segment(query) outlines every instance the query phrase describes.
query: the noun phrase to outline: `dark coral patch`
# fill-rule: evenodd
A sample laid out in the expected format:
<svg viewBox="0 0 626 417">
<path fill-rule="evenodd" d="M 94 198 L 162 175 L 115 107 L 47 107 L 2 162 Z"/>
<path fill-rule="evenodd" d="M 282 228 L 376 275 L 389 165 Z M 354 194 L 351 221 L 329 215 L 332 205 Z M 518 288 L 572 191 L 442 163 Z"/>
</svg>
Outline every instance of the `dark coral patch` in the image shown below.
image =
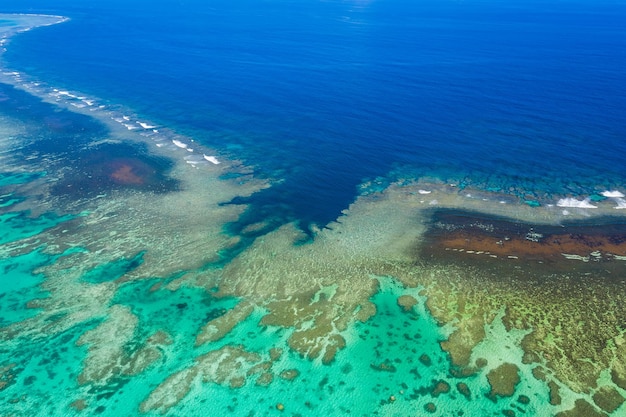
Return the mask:
<svg viewBox="0 0 626 417">
<path fill-rule="evenodd" d="M 508 263 L 514 268 L 527 268 L 539 264 L 544 272 L 559 272 L 571 270 L 573 264 L 579 269 L 623 270 L 623 262 L 616 259 L 626 255 L 626 226 L 615 219 L 609 218 L 594 219 L 594 224 L 575 223 L 556 226 L 527 224 L 500 218 L 485 217 L 475 213 L 445 210 L 434 212 L 425 240 L 418 250 L 420 258 L 441 261 L 465 262 L 476 266 L 489 267 L 495 263 L 501 268 Z"/>
<path fill-rule="evenodd" d="M 623 404 L 625 400 L 619 393 L 615 388 L 607 386 L 602 386 L 593 396 L 593 400 L 596 405 L 608 413 L 612 413 Z"/>
<path fill-rule="evenodd" d="M 172 166 L 172 162 L 166 159 L 147 154 L 141 147 L 128 144 L 105 144 L 93 149 L 80 151 L 66 167 L 62 180 L 53 188 L 53 193 L 57 195 L 70 195 L 78 197 L 86 197 L 121 189 L 131 189 L 161 193 L 177 190 L 178 182 L 167 175 Z"/>
<path fill-rule="evenodd" d="M 492 390 L 486 396 L 496 402 L 497 397 L 509 397 L 513 395 L 516 387 L 520 380 L 518 367 L 514 364 L 509 363 L 505 363 L 487 373 L 487 378 Z"/>
<path fill-rule="evenodd" d="M 580 399 L 576 400 L 574 408 L 569 410 L 558 413 L 555 417 L 607 417 L 607 414 L 597 411 L 594 407 L 584 400 Z"/>
</svg>

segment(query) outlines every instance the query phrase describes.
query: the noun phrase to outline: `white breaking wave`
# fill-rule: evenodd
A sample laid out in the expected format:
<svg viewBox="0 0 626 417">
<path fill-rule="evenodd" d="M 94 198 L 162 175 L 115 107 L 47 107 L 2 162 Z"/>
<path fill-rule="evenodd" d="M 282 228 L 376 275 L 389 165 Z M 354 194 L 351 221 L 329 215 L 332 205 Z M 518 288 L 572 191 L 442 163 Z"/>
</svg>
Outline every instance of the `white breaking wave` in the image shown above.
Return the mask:
<svg viewBox="0 0 626 417">
<path fill-rule="evenodd" d="M 600 194 L 603 196 L 609 198 L 621 198 L 626 197 L 624 194 L 619 191 L 615 190 L 613 191 L 605 191 Z"/>
<path fill-rule="evenodd" d="M 581 208 L 597 208 L 597 206 L 593 205 L 588 198 L 582 200 L 578 200 L 574 198 L 566 198 L 558 200 L 557 205 L 558 207 Z"/>
<path fill-rule="evenodd" d="M 188 147 L 188 145 L 178 140 L 174 139 L 173 141 L 172 139 L 172 143 L 176 146 L 183 149 L 187 149 Z"/>
<path fill-rule="evenodd" d="M 615 209 L 626 209 L 626 199 L 624 199 L 625 195 L 621 192 L 616 190 L 610 191 L 609 192 L 608 190 L 601 193 L 602 196 L 609 198 L 614 201 L 616 205 Z"/>
<path fill-rule="evenodd" d="M 208 156 L 205 154 L 203 154 L 204 159 L 216 165 L 221 163 L 220 162 L 215 156 Z"/>
<path fill-rule="evenodd" d="M 614 201 L 615 201 L 617 205 L 615 208 L 616 209 L 626 209 L 626 199 L 622 198 L 615 198 Z"/>
<path fill-rule="evenodd" d="M 194 159 L 192 159 L 185 157 L 187 158 L 184 158 L 186 162 L 187 163 L 191 165 L 195 165 L 201 163 L 202 161 Z"/>
<path fill-rule="evenodd" d="M 97 118 L 106 118 L 131 131 L 138 131 L 132 135 L 139 135 L 145 138 L 150 138 L 157 148 L 170 147 L 169 142 L 178 147 L 188 152 L 183 158 L 186 164 L 196 169 L 207 168 L 211 165 L 217 165 L 222 163 L 216 156 L 203 153 L 202 145 L 198 144 L 191 138 L 184 138 L 174 134 L 167 127 L 154 125 L 147 121 L 143 121 L 130 112 L 123 113 L 116 108 L 112 110 L 104 110 L 111 108 L 107 105 L 98 103 L 99 99 L 82 94 L 49 86 L 44 83 L 36 82 L 22 79 L 22 75 L 18 72 L 4 72 L 0 71 L 0 77 L 11 77 L 10 83 L 19 86 L 24 89 L 32 90 L 32 94 L 39 97 L 46 96 L 50 97 L 61 105 L 86 111 L 95 112 Z M 27 159 L 38 159 L 39 155 L 31 155 Z M 421 190 L 423 194 L 427 194 L 431 191 Z M 431 204 L 438 204 L 434 200 Z M 178 138 L 173 140 L 172 136 Z M 0 159 L 4 156 L 0 155 Z"/>
<path fill-rule="evenodd" d="M 158 126 L 151 125 L 147 123 L 138 121 L 136 123 L 140 125 L 143 129 L 153 129 L 157 127 Z"/>
</svg>

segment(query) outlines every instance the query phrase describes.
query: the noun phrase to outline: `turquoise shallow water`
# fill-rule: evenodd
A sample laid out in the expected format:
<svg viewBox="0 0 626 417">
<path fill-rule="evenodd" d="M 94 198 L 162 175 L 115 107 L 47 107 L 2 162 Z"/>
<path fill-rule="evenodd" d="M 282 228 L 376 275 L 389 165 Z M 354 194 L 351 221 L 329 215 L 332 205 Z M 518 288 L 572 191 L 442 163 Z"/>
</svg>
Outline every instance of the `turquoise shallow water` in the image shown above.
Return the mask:
<svg viewBox="0 0 626 417">
<path fill-rule="evenodd" d="M 24 255 L 5 258 L 0 258 L 0 269 L 3 274 L 1 292 L 2 301 L 0 308 L 3 326 L 13 323 L 21 321 L 36 314 L 37 310 L 27 310 L 26 303 L 35 298 L 43 295 L 37 286 L 44 278 L 39 274 L 33 274 L 33 269 L 51 261 L 50 257 L 41 253 L 41 249 Z"/>
<path fill-rule="evenodd" d="M 276 404 L 284 404 L 287 415 L 370 415 L 393 416 L 420 415 L 499 415 L 503 409 L 512 409 L 531 415 L 550 415 L 539 411 L 547 405 L 547 392 L 537 391 L 537 383 L 523 379 L 514 397 L 491 400 L 486 397 L 489 387 L 484 375 L 457 379 L 449 374 L 450 360 L 439 344 L 446 335 L 426 311 L 418 289 L 406 290 L 389 278 L 381 278 L 381 291 L 372 299 L 378 311 L 369 322 L 356 325 L 349 333 L 347 346 L 330 366 L 309 361 L 287 351 L 271 368 L 275 374 L 294 369 L 299 373 L 292 382 L 276 376 L 269 386 L 256 386 L 252 376 L 243 387 L 233 389 L 209 382 L 196 384 L 178 406 L 171 409 L 168 415 L 202 416 L 209 410 L 214 415 L 255 416 L 276 415 Z M 199 355 L 226 345 L 243 345 L 247 351 L 261 353 L 269 346 L 281 346 L 285 349 L 289 331 L 257 325 L 263 314 L 258 311 L 239 324 L 223 340 L 196 348 L 192 344 L 201 324 L 233 307 L 237 301 L 230 299 L 214 299 L 204 290 L 183 288 L 175 292 L 165 289 L 150 291 L 156 280 L 123 285 L 113 303 L 128 306 L 139 318 L 140 325 L 134 339 L 138 343 L 155 330 L 165 330 L 171 335 L 172 343 L 162 348 L 163 358 L 138 377 L 115 377 L 104 385 L 78 385 L 76 379 L 81 370 L 86 348 L 75 346 L 80 334 L 95 326 L 99 320 L 80 324 L 54 337 L 31 340 L 19 339 L 3 345 L 3 363 L 8 359 L 16 364 L 12 371 L 17 374 L 13 383 L 5 392 L 6 398 L 19 399 L 22 392 L 27 394 L 27 399 L 3 405 L 2 412 L 8 416 L 11 412 L 26 413 L 36 409 L 37 415 L 66 416 L 71 402 L 81 397 L 86 400 L 90 414 L 112 416 L 133 414 L 151 390 L 170 374 L 189 365 Z M 25 270 L 51 260 L 37 252 L 12 260 Z M 397 305 L 397 297 L 406 294 L 414 295 L 420 302 L 410 311 L 404 311 Z M 33 289 L 40 279 L 20 270 L 22 275 L 12 274 L 11 279 L 21 279 L 20 285 Z M 525 395 L 531 399 L 528 405 L 518 402 L 519 395 Z M 460 392 L 457 383 L 465 383 L 470 393 Z M 425 412 L 428 403 L 434 404 L 436 412 Z"/>
<path fill-rule="evenodd" d="M 0 222 L 2 225 L 2 233 L 0 236 L 0 244 L 7 243 L 33 236 L 45 230 L 56 226 L 75 217 L 71 215 L 62 216 L 58 216 L 52 213 L 43 215 L 35 218 L 29 218 L 29 212 L 14 212 L 4 214 L 0 216 Z"/>
</svg>

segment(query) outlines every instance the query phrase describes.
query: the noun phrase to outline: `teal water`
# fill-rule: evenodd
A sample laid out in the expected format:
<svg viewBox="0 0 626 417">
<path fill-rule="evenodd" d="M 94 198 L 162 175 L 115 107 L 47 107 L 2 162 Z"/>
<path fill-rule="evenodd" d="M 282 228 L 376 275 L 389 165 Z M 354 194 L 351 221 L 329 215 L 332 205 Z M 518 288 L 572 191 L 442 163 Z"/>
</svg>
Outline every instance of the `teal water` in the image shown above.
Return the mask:
<svg viewBox="0 0 626 417">
<path fill-rule="evenodd" d="M 0 289 L 0 299 L 3 301 L 0 304 L 0 313 L 1 320 L 0 325 L 4 326 L 24 320 L 37 314 L 37 310 L 33 309 L 27 309 L 26 304 L 32 299 L 44 296 L 38 286 L 43 281 L 44 277 L 40 274 L 33 273 L 33 269 L 52 261 L 51 257 L 42 253 L 40 249 L 23 255 L 10 257 L 0 256 L 0 270 L 2 273 L 2 283 Z"/>
<path fill-rule="evenodd" d="M 22 184 L 27 183 L 36 179 L 44 177 L 46 175 L 45 172 L 37 173 L 14 173 L 8 172 L 0 174 L 0 186 L 4 186 Z"/>
<path fill-rule="evenodd" d="M 91 283 L 99 283 L 105 281 L 111 281 L 116 280 L 140 266 L 143 262 L 143 252 L 139 252 L 135 257 L 128 259 L 124 258 L 101 265 L 89 271 L 81 277 L 82 279 Z"/>
<path fill-rule="evenodd" d="M 176 291 L 154 287 L 160 280 L 146 280 L 122 285 L 113 301 L 113 305 L 128 306 L 140 322 L 125 348 L 129 354 L 137 349 L 150 334 L 160 330 L 170 334 L 170 343 L 160 348 L 161 357 L 140 376 L 117 375 L 103 383 L 79 385 L 76 379 L 81 372 L 87 347 L 76 345 L 80 335 L 96 326 L 105 317 L 79 324 L 61 334 L 32 340 L 21 338 L 3 344 L 3 362 L 9 360 L 17 365 L 10 371 L 16 374 L 12 383 L 3 393 L 14 401 L 0 406 L 4 415 L 37 411 L 36 415 L 67 416 L 71 403 L 80 398 L 86 400 L 89 415 L 115 416 L 136 414 L 140 404 L 154 388 L 171 374 L 189 366 L 201 355 L 223 347 L 240 345 L 246 350 L 267 357 L 267 346 L 274 346 L 285 350 L 270 370 L 275 376 L 268 386 L 255 386 L 255 376 L 248 377 L 243 387 L 234 389 L 211 382 L 196 383 L 178 405 L 168 411 L 167 415 L 202 416 L 208 411 L 213 415 L 262 416 L 276 415 L 276 404 L 283 404 L 288 415 L 353 415 L 357 416 L 458 415 L 501 415 L 502 410 L 512 410 L 528 415 L 551 415 L 546 409 L 548 394 L 535 381 L 528 379 L 529 371 L 522 368 L 523 376 L 514 397 L 494 400 L 488 398 L 489 386 L 483 374 L 461 379 L 450 376 L 450 360 L 439 344 L 446 336 L 446 330 L 439 327 L 427 311 L 419 289 L 406 289 L 389 278 L 380 278 L 382 288 L 372 299 L 378 312 L 367 322 L 358 324 L 345 335 L 349 343 L 329 366 L 305 359 L 290 351 L 286 343 L 291 331 L 258 324 L 265 312 L 257 310 L 219 341 L 198 347 L 192 343 L 201 325 L 233 308 L 238 302 L 233 299 L 217 299 L 203 289 L 183 288 Z M 27 271 L 52 260 L 37 251 L 11 260 L 16 271 L 10 275 L 20 283 L 5 289 L 8 293 L 36 289 L 42 278 Z M 409 312 L 397 305 L 398 296 L 409 294 L 419 301 Z M 89 272 L 91 282 L 104 281 L 95 277 L 96 273 L 106 274 L 109 268 L 104 265 Z M 296 369 L 299 375 L 290 381 L 280 377 L 281 372 Z M 459 391 L 458 383 L 466 383 L 469 393 Z M 529 404 L 518 402 L 520 394 L 530 398 Z M 436 411 L 424 411 L 432 403 Z M 521 362 L 521 349 L 514 360 Z"/>
<path fill-rule="evenodd" d="M 0 234 L 0 244 L 8 243 L 27 238 L 38 234 L 46 230 L 57 226 L 69 220 L 76 218 L 76 215 L 67 215 L 59 216 L 53 213 L 47 213 L 34 218 L 29 218 L 29 212 L 13 212 L 0 215 L 0 224 L 2 227 Z"/>
</svg>

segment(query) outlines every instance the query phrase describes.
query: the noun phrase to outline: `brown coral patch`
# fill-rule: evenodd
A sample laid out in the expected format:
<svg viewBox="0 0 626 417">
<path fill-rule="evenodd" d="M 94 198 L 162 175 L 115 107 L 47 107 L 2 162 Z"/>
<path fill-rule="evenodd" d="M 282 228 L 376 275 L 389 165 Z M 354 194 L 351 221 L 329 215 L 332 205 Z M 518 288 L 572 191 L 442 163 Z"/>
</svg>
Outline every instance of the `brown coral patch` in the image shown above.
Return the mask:
<svg viewBox="0 0 626 417">
<path fill-rule="evenodd" d="M 471 391 L 468 385 L 462 382 L 458 382 L 456 386 L 459 393 L 464 396 L 467 400 L 471 400 Z"/>
<path fill-rule="evenodd" d="M 244 301 L 236 305 L 233 309 L 228 311 L 224 314 L 210 321 L 202 328 L 201 332 L 197 335 L 195 344 L 198 346 L 210 342 L 216 341 L 222 338 L 227 334 L 239 323 L 243 321 L 252 313 L 254 306 L 249 303 Z"/>
<path fill-rule="evenodd" d="M 580 399 L 575 401 L 575 406 L 573 409 L 561 412 L 556 415 L 556 417 L 607 417 L 607 414 L 598 411 L 590 404 L 584 400 Z"/>
<path fill-rule="evenodd" d="M 432 360 L 428 355 L 424 353 L 425 354 L 420 355 L 418 359 L 424 366 L 431 366 L 432 364 Z"/>
<path fill-rule="evenodd" d="M 535 225 L 510 221 L 498 218 L 485 218 L 475 214 L 443 211 L 434 214 L 432 223 L 426 235 L 426 242 L 420 247 L 420 253 L 427 259 L 439 259 L 474 260 L 478 263 L 506 261 L 520 265 L 526 262 L 541 263 L 546 267 L 558 270 L 566 270 L 572 267 L 572 258 L 581 261 L 594 263 L 602 262 L 604 267 L 612 263 L 622 264 L 614 256 L 626 256 L 626 225 L 609 223 L 610 219 L 597 219 L 595 225 L 575 224 L 564 226 Z"/>
<path fill-rule="evenodd" d="M 603 410 L 609 413 L 613 412 L 623 404 L 625 400 L 619 393 L 615 388 L 607 386 L 603 386 L 593 395 L 593 399 L 595 404 Z"/>
<path fill-rule="evenodd" d="M 109 191 L 113 189 L 124 189 L 128 188 L 156 192 L 166 192 L 176 190 L 178 186 L 177 182 L 167 175 L 172 165 L 171 161 L 149 155 L 137 147 L 124 144 L 104 144 L 92 149 L 84 150 L 75 156 L 71 169 L 67 169 L 61 181 L 53 188 L 53 192 L 58 195 L 75 195 L 86 196 Z"/>
<path fill-rule="evenodd" d="M 492 370 L 486 375 L 491 388 L 491 389 L 487 397 L 495 401 L 499 397 L 511 397 L 515 392 L 515 388 L 520 381 L 519 370 L 515 364 L 505 363 Z"/>
<path fill-rule="evenodd" d="M 260 374 L 255 383 L 259 386 L 268 386 L 273 382 L 274 376 L 273 374 L 269 372 L 265 372 L 265 373 Z"/>
<path fill-rule="evenodd" d="M 6 388 L 14 382 L 15 374 L 15 369 L 16 364 L 12 363 L 4 366 L 0 366 L 0 391 Z"/>
<path fill-rule="evenodd" d="M 370 364 L 370 366 L 373 370 L 387 372 L 395 372 L 398 370 L 397 369 L 390 360 L 386 360 L 382 362 L 374 364 Z"/>
<path fill-rule="evenodd" d="M 432 397 L 437 397 L 442 394 L 446 394 L 450 392 L 450 386 L 446 381 L 440 380 L 433 385 L 431 392 Z"/>
<path fill-rule="evenodd" d="M 562 400 L 561 396 L 560 395 L 560 389 L 558 384 L 553 381 L 549 381 L 548 383 L 549 391 L 549 400 L 551 405 L 560 405 Z"/>
<path fill-rule="evenodd" d="M 435 404 L 431 402 L 429 402 L 424 405 L 424 407 L 425 411 L 429 413 L 435 413 L 437 410 L 437 408 Z"/>
<path fill-rule="evenodd" d="M 78 399 L 71 403 L 70 406 L 77 411 L 79 411 L 79 412 L 84 410 L 87 408 L 87 404 L 85 400 L 83 399 Z"/>
<path fill-rule="evenodd" d="M 400 307 L 406 312 L 410 312 L 417 303 L 417 301 L 413 296 L 409 295 L 403 295 L 399 297 L 398 296 L 397 302 Z"/>
<path fill-rule="evenodd" d="M 112 161 L 107 165 L 111 171 L 109 176 L 113 182 L 126 185 L 143 185 L 146 181 L 146 174 L 150 174 L 150 170 L 146 171 L 147 165 L 140 160 L 124 158 Z"/>
<path fill-rule="evenodd" d="M 289 369 L 281 372 L 279 376 L 283 379 L 291 381 L 298 377 L 301 373 L 296 369 Z"/>
</svg>

